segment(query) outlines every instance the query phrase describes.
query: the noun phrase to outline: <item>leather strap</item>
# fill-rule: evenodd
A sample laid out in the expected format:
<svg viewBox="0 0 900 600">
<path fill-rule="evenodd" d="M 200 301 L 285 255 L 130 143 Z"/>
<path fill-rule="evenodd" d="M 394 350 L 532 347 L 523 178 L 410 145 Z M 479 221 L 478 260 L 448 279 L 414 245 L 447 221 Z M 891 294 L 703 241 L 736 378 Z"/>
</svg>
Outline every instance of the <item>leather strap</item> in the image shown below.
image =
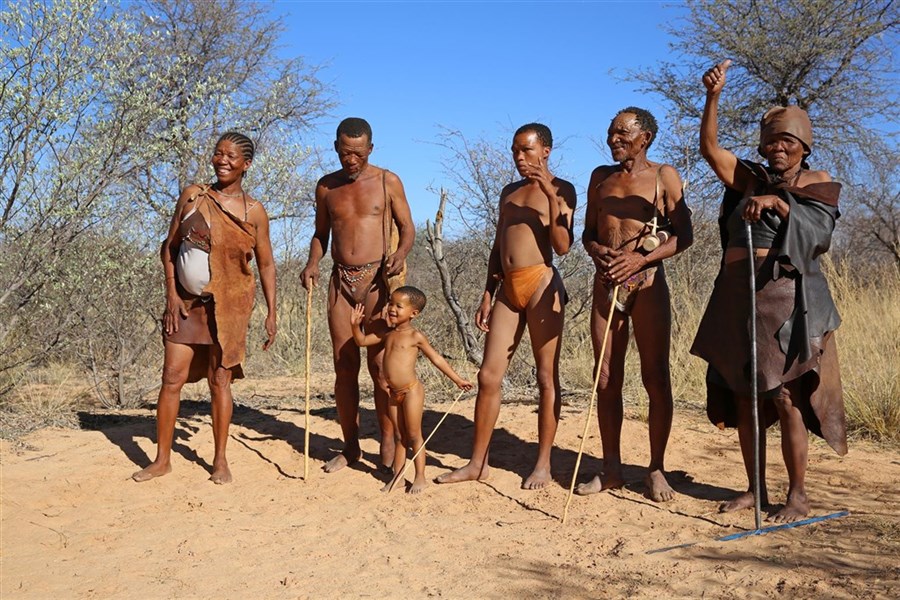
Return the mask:
<svg viewBox="0 0 900 600">
<path fill-rule="evenodd" d="M 392 221 L 391 206 L 391 202 L 386 189 L 386 176 L 387 170 L 385 169 L 382 174 L 382 179 L 384 202 L 385 204 L 383 214 L 383 259 L 386 259 L 390 252 L 390 242 Z"/>
<path fill-rule="evenodd" d="M 660 198 L 661 176 L 661 171 L 662 165 L 657 169 L 656 176 L 656 187 L 654 199 L 654 207 L 658 209 L 660 213 L 664 218 L 668 218 L 667 209 L 667 203 L 663 200 L 661 209 L 658 204 L 658 199 Z M 665 191 L 663 191 L 663 199 L 665 196 Z"/>
</svg>

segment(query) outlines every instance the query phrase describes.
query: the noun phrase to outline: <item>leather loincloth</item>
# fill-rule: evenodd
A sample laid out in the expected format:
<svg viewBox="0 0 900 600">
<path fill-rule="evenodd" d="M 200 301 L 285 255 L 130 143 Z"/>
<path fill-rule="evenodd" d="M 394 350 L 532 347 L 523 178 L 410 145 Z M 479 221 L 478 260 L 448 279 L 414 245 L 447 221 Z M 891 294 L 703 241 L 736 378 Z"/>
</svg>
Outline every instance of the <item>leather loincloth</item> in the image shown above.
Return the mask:
<svg viewBox="0 0 900 600">
<path fill-rule="evenodd" d="M 654 281 L 654 276 L 658 267 L 651 267 L 634 274 L 618 287 L 615 298 L 613 298 L 613 292 L 617 289 L 614 287 L 610 290 L 609 297 L 609 301 L 615 301 L 616 309 L 629 315 L 634 304 L 637 292 L 643 289 L 650 287 Z"/>
<path fill-rule="evenodd" d="M 417 379 L 411 383 L 404 387 L 398 388 L 389 387 L 389 395 L 392 402 L 396 404 L 401 404 L 405 399 L 408 393 L 418 385 L 421 385 L 420 381 Z"/>
<path fill-rule="evenodd" d="M 380 260 L 357 266 L 351 265 L 345 265 L 335 262 L 332 273 L 332 286 L 344 296 L 352 306 L 365 303 L 370 292 L 386 287 L 381 276 L 382 261 Z"/>
<path fill-rule="evenodd" d="M 514 309 L 520 311 L 525 309 L 536 292 L 545 274 L 551 267 L 545 264 L 538 264 L 531 266 L 513 269 L 503 275 L 501 279 L 504 293 L 510 304 Z"/>
</svg>

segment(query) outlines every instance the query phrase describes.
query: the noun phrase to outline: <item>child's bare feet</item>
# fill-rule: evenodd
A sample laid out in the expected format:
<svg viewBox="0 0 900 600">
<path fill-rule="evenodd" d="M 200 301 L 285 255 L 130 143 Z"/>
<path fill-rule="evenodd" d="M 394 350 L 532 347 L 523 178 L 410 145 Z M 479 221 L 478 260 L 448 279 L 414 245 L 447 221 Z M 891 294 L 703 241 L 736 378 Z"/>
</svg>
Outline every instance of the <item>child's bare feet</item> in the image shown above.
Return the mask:
<svg viewBox="0 0 900 600">
<path fill-rule="evenodd" d="M 755 504 L 754 499 L 753 491 L 748 491 L 740 494 L 734 498 L 721 504 L 719 507 L 719 512 L 722 513 L 731 512 L 748 508 L 753 508 Z M 766 493 L 761 493 L 761 506 L 766 506 L 768 503 Z"/>
<path fill-rule="evenodd" d="M 358 449 L 354 452 L 350 452 L 346 450 L 330 460 L 323 466 L 323 470 L 327 473 L 333 473 L 357 462 L 360 457 L 360 452 Z"/>
<path fill-rule="evenodd" d="M 449 473 L 443 474 L 436 478 L 436 482 L 441 484 L 477 480 L 487 480 L 490 470 L 488 465 L 478 466 L 470 462 L 465 466 Z"/>
<path fill-rule="evenodd" d="M 172 468 L 170 463 L 158 464 L 154 462 L 151 465 L 132 474 L 132 479 L 137 482 L 145 482 L 150 480 L 167 474 L 171 472 Z"/>
<path fill-rule="evenodd" d="M 807 516 L 810 508 L 808 498 L 804 492 L 791 492 L 788 497 L 784 507 L 774 515 L 766 520 L 777 523 L 790 523 L 801 519 Z"/>
<path fill-rule="evenodd" d="M 622 488 L 625 483 L 621 476 L 602 473 L 595 477 L 590 481 L 586 483 L 578 484 L 575 489 L 575 493 L 579 495 L 590 495 L 605 491 Z"/>
<path fill-rule="evenodd" d="M 537 490 L 546 487 L 552 480 L 549 468 L 547 467 L 536 467 L 532 473 L 526 478 L 522 484 L 522 489 L 531 490 Z"/>
<path fill-rule="evenodd" d="M 662 470 L 655 470 L 649 472 L 645 480 L 645 483 L 649 490 L 649 494 L 651 499 L 656 502 L 667 502 L 673 500 L 675 496 L 674 490 L 670 487 Z"/>
<path fill-rule="evenodd" d="M 424 475 L 416 477 L 408 491 L 409 494 L 418 494 L 423 491 L 427 484 Z"/>
<path fill-rule="evenodd" d="M 213 471 L 209 479 L 214 483 L 218 485 L 226 484 L 232 482 L 233 478 L 227 462 L 223 460 L 219 463 L 214 462 Z"/>
</svg>

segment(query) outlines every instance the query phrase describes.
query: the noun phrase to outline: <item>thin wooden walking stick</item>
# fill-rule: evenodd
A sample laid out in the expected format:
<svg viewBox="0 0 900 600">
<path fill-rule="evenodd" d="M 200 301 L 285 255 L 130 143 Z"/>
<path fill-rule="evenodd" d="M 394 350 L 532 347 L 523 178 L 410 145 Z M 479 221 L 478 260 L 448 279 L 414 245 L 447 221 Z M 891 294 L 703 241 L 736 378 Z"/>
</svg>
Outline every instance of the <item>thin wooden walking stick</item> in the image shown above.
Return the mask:
<svg viewBox="0 0 900 600">
<path fill-rule="evenodd" d="M 610 307 L 607 319 L 605 330 L 600 352 L 595 364 L 595 375 L 593 383 L 591 399 L 590 400 L 574 471 L 561 520 L 562 524 L 566 522 L 569 505 L 572 498 L 585 443 L 592 414 L 592 410 L 597 394 L 597 389 L 602 368 L 603 357 L 604 357 L 611 326 L 611 320 L 613 316 L 618 292 L 620 286 L 616 285 L 613 290 L 610 301 Z"/>
<path fill-rule="evenodd" d="M 403 479 L 409 467 L 423 450 L 443 422 L 450 413 L 456 404 L 466 392 L 466 390 L 462 390 L 458 395 L 451 405 L 444 414 L 438 423 L 420 447 L 414 454 L 411 461 L 407 462 L 404 468 L 400 473 L 399 476 L 395 475 L 388 489 L 388 493 L 390 492 L 398 481 Z"/>
<path fill-rule="evenodd" d="M 306 345 L 305 368 L 305 423 L 304 446 L 304 481 L 308 481 L 309 471 L 309 454 L 310 432 L 310 381 L 311 349 L 312 293 L 313 289 L 312 282 L 308 282 L 306 313 Z"/>
</svg>

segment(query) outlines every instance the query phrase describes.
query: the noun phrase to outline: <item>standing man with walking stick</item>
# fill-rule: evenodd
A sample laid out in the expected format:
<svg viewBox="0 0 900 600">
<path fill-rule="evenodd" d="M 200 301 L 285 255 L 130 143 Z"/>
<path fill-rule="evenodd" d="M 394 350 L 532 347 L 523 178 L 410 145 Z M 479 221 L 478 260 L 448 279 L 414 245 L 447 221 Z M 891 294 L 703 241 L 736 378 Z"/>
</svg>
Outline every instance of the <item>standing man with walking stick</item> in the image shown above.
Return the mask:
<svg viewBox="0 0 900 600">
<path fill-rule="evenodd" d="M 673 418 L 673 404 L 669 366 L 671 327 L 670 297 L 662 261 L 688 248 L 694 240 L 690 212 L 683 199 L 681 178 L 673 167 L 650 162 L 646 154 L 657 133 L 657 121 L 647 110 L 629 106 L 618 113 L 609 126 L 607 142 L 616 165 L 596 167 L 591 177 L 582 243 L 596 266 L 591 322 L 592 337 L 596 363 L 609 335 L 609 349 L 600 362 L 601 371 L 597 388 L 598 416 L 603 452 L 603 472 L 577 488 L 577 494 L 586 495 L 622 487 L 625 483 L 622 470 L 620 443 L 623 414 L 624 367 L 630 316 L 640 357 L 642 380 L 649 397 L 650 460 L 646 482 L 650 498 L 657 502 L 672 500 L 674 493 L 664 475 L 664 456 Z"/>
<path fill-rule="evenodd" d="M 806 162 L 812 150 L 812 128 L 807 112 L 796 106 L 774 107 L 762 115 L 758 151 L 769 166 L 741 160 L 718 143 L 718 105 L 730 59 L 710 68 L 702 77 L 707 96 L 700 131 L 700 151 L 726 188 L 719 221 L 724 253 L 721 269 L 691 352 L 707 361 L 707 415 L 719 428 L 736 425 L 750 488 L 719 507 L 722 513 L 769 503 L 765 483 L 765 428 L 778 420 L 781 425 L 781 446 L 789 480 L 787 501 L 769 520 L 779 523 L 794 522 L 808 515 L 810 507 L 805 488 L 809 430 L 824 438 L 839 455 L 847 453 L 846 428 L 834 333 L 841 322 L 819 264 L 819 256 L 828 250 L 838 213 L 839 185 L 824 171 L 810 170 Z M 758 387 L 760 437 L 758 454 L 754 456 L 752 386 Z M 757 381 L 750 381 L 751 347 L 756 343 Z M 756 321 L 756 339 L 750 338 L 749 325 Z M 751 294 L 749 281 L 753 281 L 755 294 Z M 754 461 L 761 465 L 755 473 Z M 751 314 L 751 299 L 756 301 Z"/>
<path fill-rule="evenodd" d="M 331 252 L 334 265 L 328 284 L 328 321 L 332 344 L 335 373 L 335 400 L 345 445 L 343 451 L 325 464 L 324 471 L 331 473 L 356 462 L 361 456 L 359 441 L 359 388 L 360 350 L 353 340 L 349 317 L 357 304 L 364 304 L 367 330 L 379 319 L 388 297 L 387 278 L 401 273 L 414 241 L 415 231 L 402 182 L 394 173 L 370 164 L 368 160 L 373 148 L 371 127 L 364 119 L 347 117 L 338 125 L 334 146 L 341 165 L 340 169 L 321 178 L 316 187 L 315 232 L 310 244 L 309 260 L 300 277 L 304 288 L 317 285 L 320 276 L 319 263 L 328 247 L 329 237 L 333 234 Z M 374 384 L 374 401 L 381 435 L 379 469 L 390 474 L 395 452 L 395 433 L 388 411 L 388 388 L 382 373 L 383 345 L 367 349 L 368 369 Z M 395 251 L 390 251 L 388 213 L 399 231 L 399 242 Z"/>
</svg>

